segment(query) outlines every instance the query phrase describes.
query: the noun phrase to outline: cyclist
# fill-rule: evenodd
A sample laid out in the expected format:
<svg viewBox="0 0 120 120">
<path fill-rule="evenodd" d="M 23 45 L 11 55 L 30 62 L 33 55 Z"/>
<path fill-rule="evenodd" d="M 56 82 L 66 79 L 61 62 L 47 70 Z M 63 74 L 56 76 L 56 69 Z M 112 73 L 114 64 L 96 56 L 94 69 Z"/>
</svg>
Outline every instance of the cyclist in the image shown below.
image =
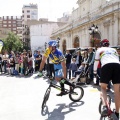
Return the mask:
<svg viewBox="0 0 120 120">
<path fill-rule="evenodd" d="M 40 76 L 44 75 L 42 74 L 42 70 L 44 66 L 45 62 L 48 57 L 50 58 L 54 65 L 55 75 L 55 80 L 58 81 L 59 81 L 61 87 L 61 91 L 58 95 L 57 93 L 57 96 L 61 96 L 66 94 L 66 92 L 64 88 L 64 84 L 66 84 L 72 87 L 69 88 L 73 88 L 74 86 L 74 85 L 70 83 L 70 82 L 66 80 L 66 60 L 64 56 L 61 51 L 57 48 L 57 42 L 56 40 L 52 40 L 48 43 L 48 47 L 45 52 L 43 56 L 42 62 L 41 63 L 39 72 L 38 76 L 42 77 Z"/>
<path fill-rule="evenodd" d="M 118 55 L 117 51 L 113 48 L 110 48 L 109 45 L 109 41 L 107 39 L 103 39 L 100 43 L 101 44 L 101 48 L 99 48 L 96 52 L 94 66 L 94 74 L 96 74 L 97 70 L 97 68 L 99 60 L 100 60 L 101 64 L 101 77 L 100 81 L 101 85 L 101 96 L 103 104 L 102 112 L 101 115 L 104 116 L 108 114 L 108 109 L 106 105 L 107 105 L 106 100 L 107 102 L 107 96 L 106 91 L 107 85 L 111 79 L 114 87 L 115 101 L 116 112 L 115 113 L 117 117 L 119 117 L 120 101 L 120 64 Z"/>
</svg>

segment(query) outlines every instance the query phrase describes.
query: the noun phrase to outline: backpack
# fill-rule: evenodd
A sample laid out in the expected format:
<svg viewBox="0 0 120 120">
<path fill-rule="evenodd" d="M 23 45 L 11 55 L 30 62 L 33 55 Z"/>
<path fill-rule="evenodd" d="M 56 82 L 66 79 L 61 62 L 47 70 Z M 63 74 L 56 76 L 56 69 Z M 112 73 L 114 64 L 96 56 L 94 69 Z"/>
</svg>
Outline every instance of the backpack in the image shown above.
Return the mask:
<svg viewBox="0 0 120 120">
<path fill-rule="evenodd" d="M 13 75 L 18 75 L 19 74 L 17 70 L 13 70 Z"/>
</svg>

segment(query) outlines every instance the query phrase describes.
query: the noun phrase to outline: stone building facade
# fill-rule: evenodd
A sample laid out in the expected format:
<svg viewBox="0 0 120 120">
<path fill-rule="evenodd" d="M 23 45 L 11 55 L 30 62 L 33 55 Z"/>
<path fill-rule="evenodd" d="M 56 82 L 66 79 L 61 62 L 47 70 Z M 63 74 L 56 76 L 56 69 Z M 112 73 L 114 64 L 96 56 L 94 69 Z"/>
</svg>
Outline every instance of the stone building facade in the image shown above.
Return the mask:
<svg viewBox="0 0 120 120">
<path fill-rule="evenodd" d="M 56 30 L 53 31 L 51 35 L 51 39 L 57 39 L 58 35 L 60 38 L 60 46 L 61 50 L 65 51 L 68 48 L 85 47 L 92 46 L 97 47 L 99 41 L 105 38 L 109 39 L 110 43 L 111 46 L 115 46 L 120 45 L 120 0 L 108 0 L 110 1 L 104 0 L 78 0 L 77 3 L 79 6 L 78 8 L 73 11 L 70 19 L 70 22 Z M 89 34 L 89 29 L 93 24 L 98 26 L 98 31 L 94 36 L 96 39 L 94 46 L 91 42 L 92 35 Z"/>
</svg>

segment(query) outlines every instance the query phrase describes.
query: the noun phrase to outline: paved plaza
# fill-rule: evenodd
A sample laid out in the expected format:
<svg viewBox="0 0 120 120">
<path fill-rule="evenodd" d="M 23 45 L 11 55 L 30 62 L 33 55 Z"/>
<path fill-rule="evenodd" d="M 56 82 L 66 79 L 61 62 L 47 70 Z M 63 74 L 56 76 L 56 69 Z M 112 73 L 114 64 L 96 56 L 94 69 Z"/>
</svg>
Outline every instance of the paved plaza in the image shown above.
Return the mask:
<svg viewBox="0 0 120 120">
<path fill-rule="evenodd" d="M 56 96 L 56 95 L 59 91 L 53 88 L 51 92 L 50 97 L 47 103 L 48 110 L 45 114 L 41 113 L 41 106 L 44 94 L 49 84 L 49 83 L 47 79 L 39 78 L 34 77 L 38 74 L 34 74 L 33 76 L 29 77 L 24 77 L 18 78 L 20 77 L 14 77 L 0 76 L 0 120 L 99 120 L 100 116 L 100 115 L 98 111 L 98 107 L 100 99 L 99 96 L 99 87 L 98 87 L 91 85 L 85 85 L 83 86 L 84 92 L 84 96 L 81 101 L 75 103 L 70 100 L 68 96 L 68 95 L 61 97 Z M 113 94 L 114 93 L 110 92 L 112 98 L 113 98 Z M 113 109 L 113 105 L 112 103 L 112 107 Z"/>
</svg>

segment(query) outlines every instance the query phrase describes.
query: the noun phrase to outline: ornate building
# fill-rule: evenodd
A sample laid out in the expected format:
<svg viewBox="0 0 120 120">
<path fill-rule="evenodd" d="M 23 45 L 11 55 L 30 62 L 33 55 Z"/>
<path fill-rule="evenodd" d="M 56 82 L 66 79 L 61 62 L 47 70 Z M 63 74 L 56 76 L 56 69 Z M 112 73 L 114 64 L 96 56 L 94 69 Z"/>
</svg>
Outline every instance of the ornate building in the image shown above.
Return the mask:
<svg viewBox="0 0 120 120">
<path fill-rule="evenodd" d="M 120 0 L 82 0 L 78 0 L 77 3 L 79 6 L 77 9 L 73 10 L 70 20 L 70 22 L 56 30 L 53 31 L 51 37 L 51 39 L 57 39 L 58 35 L 60 38 L 60 47 L 62 51 L 66 50 L 66 48 L 81 47 L 85 47 L 92 46 L 97 47 L 100 40 L 104 39 L 105 38 L 109 39 L 110 43 L 111 46 L 115 46 L 120 45 Z M 89 29 L 93 24 L 98 26 L 98 31 L 93 35 L 94 34 L 89 34 Z M 93 39 L 95 40 L 92 40 Z"/>
</svg>

